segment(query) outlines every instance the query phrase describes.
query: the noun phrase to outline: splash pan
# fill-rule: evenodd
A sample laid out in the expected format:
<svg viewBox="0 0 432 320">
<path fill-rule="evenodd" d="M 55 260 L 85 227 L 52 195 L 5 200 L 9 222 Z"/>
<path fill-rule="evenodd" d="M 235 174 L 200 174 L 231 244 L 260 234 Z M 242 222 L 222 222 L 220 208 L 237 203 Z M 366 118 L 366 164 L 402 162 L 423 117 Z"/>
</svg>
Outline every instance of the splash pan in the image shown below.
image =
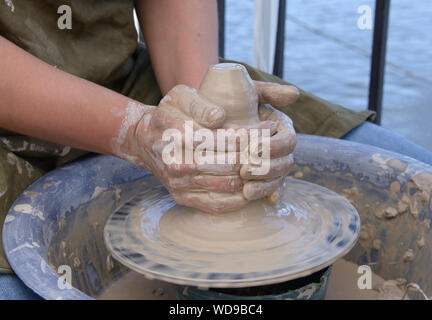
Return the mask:
<svg viewBox="0 0 432 320">
<path fill-rule="evenodd" d="M 137 289 L 149 290 L 151 296 L 153 289 L 163 286 L 159 281 L 147 281 L 118 262 L 107 249 L 104 240 L 104 227 L 108 218 L 116 211 L 144 190 L 142 183 L 149 184 L 150 173 L 119 159 L 107 156 L 96 155 L 86 157 L 50 172 L 30 186 L 13 204 L 6 218 L 2 234 L 5 253 L 15 273 L 35 292 L 46 299 L 91 299 L 110 294 L 114 285 L 130 280 Z M 361 225 L 359 240 L 343 259 L 358 266 L 369 265 L 375 274 L 386 280 L 403 278 L 409 283 L 417 283 L 428 296 L 432 296 L 432 274 L 430 270 L 432 251 L 432 231 L 430 227 L 432 216 L 432 167 L 404 156 L 373 147 L 346 141 L 299 134 L 292 175 L 300 181 L 306 181 L 323 186 L 348 198 L 360 215 Z M 72 288 L 65 290 L 58 285 L 65 266 L 69 266 L 72 273 Z M 129 288 L 118 291 L 119 298 L 141 299 L 142 295 L 133 293 Z M 397 216 L 386 217 L 383 213 L 388 213 L 390 208 L 401 209 Z M 216 299 L 209 289 L 206 299 Z M 358 275 L 355 267 L 354 280 L 356 286 Z"/>
<path fill-rule="evenodd" d="M 278 283 L 305 276 L 326 267 L 345 254 L 353 247 L 359 234 L 360 220 L 356 210 L 347 199 L 323 187 L 304 181 L 287 178 L 282 189 L 281 200 L 276 207 L 264 201 L 254 201 L 242 210 L 225 214 L 210 214 L 182 206 L 178 206 L 163 186 L 151 175 L 145 178 L 144 191 L 114 213 L 107 222 L 104 233 L 105 243 L 115 258 L 126 266 L 148 277 L 179 284 L 203 287 L 245 287 Z"/>
</svg>

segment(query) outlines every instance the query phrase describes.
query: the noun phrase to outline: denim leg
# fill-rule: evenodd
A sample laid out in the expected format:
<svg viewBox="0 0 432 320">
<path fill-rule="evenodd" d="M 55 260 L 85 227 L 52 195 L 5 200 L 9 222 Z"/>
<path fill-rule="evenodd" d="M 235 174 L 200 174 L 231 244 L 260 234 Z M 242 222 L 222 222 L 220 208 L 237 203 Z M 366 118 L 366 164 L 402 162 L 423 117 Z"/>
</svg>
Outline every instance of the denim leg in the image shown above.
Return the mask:
<svg viewBox="0 0 432 320">
<path fill-rule="evenodd" d="M 361 125 L 347 133 L 342 139 L 370 145 L 405 155 L 423 162 L 432 165 L 432 152 L 418 145 L 399 135 L 379 126 L 369 122 L 363 122 Z"/>
<path fill-rule="evenodd" d="M 16 275 L 12 274 L 0 274 L 0 300 L 37 300 L 42 299 L 24 284 Z"/>
</svg>

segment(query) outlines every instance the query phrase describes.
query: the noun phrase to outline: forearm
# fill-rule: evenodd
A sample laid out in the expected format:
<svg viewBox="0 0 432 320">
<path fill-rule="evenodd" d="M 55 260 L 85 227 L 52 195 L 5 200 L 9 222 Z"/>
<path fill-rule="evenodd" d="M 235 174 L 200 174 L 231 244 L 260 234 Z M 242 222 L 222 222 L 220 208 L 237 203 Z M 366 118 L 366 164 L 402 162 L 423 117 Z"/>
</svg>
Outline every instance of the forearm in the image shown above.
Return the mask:
<svg viewBox="0 0 432 320">
<path fill-rule="evenodd" d="M 209 66 L 218 62 L 217 2 L 213 0 L 136 0 L 136 9 L 146 44 L 148 48 L 159 86 L 164 94 L 177 84 L 184 84 L 194 88 L 198 88 Z"/>
<path fill-rule="evenodd" d="M 1 37 L 0 38 L 0 127 L 8 130 L 77 148 L 105 154 L 120 155 L 121 148 L 115 142 L 121 142 L 128 105 L 131 103 L 131 99 L 103 87 L 57 69 L 43 62 Z M 147 106 L 142 106 L 144 112 Z"/>
</svg>

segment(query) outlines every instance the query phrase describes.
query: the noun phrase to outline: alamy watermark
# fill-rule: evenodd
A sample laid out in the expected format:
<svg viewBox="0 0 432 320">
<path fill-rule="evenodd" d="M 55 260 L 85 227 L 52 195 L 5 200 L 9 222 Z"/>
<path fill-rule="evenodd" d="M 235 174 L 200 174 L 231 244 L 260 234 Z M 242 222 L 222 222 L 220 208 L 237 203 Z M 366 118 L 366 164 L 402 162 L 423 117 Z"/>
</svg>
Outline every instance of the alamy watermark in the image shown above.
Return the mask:
<svg viewBox="0 0 432 320">
<path fill-rule="evenodd" d="M 57 13 L 62 15 L 58 18 L 57 23 L 57 25 L 60 30 L 63 30 L 68 29 L 68 30 L 72 29 L 72 10 L 70 6 L 68 5 L 62 5 L 58 7 Z"/>
<path fill-rule="evenodd" d="M 59 277 L 57 281 L 57 285 L 60 290 L 67 290 L 72 289 L 72 270 L 70 266 L 68 265 L 60 265 L 57 270 L 57 275 L 58 273 Z"/>
<path fill-rule="evenodd" d="M 371 6 L 367 5 L 362 5 L 358 7 L 357 12 L 357 13 L 361 15 L 358 19 L 357 21 L 357 25 L 360 30 L 372 30 L 372 10 Z"/>
<path fill-rule="evenodd" d="M 369 265 L 362 265 L 358 267 L 357 272 L 357 273 L 362 275 L 358 278 L 357 284 L 358 288 L 362 290 L 371 290 L 372 288 L 372 271 Z"/>
<path fill-rule="evenodd" d="M 270 129 L 217 129 L 216 132 L 205 128 L 194 130 L 193 121 L 185 121 L 184 128 L 184 135 L 180 130 L 174 129 L 168 129 L 163 132 L 162 141 L 167 142 L 162 151 L 162 160 L 167 165 L 195 164 L 199 165 L 226 164 L 251 164 L 251 175 L 264 175 L 268 173 L 270 169 Z"/>
</svg>

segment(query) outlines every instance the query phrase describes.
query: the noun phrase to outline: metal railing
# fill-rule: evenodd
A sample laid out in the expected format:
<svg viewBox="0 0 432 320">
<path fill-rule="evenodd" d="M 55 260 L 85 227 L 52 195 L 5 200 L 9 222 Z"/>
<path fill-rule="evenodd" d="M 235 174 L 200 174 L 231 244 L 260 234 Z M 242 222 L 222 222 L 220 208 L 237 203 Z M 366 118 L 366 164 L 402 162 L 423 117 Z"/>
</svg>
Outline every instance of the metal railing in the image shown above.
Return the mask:
<svg viewBox="0 0 432 320">
<path fill-rule="evenodd" d="M 371 66 L 369 88 L 369 96 L 368 109 L 376 112 L 376 117 L 374 121 L 377 125 L 381 123 L 382 113 L 382 106 L 386 58 L 386 51 L 388 30 L 390 6 L 391 0 L 376 0 L 374 25 L 372 50 Z M 284 56 L 286 8 L 286 0 L 279 0 L 279 10 L 276 47 L 275 54 L 275 60 L 273 73 L 282 78 L 283 76 Z M 222 58 L 224 56 L 225 42 L 225 0 L 218 0 L 219 22 L 219 53 Z"/>
<path fill-rule="evenodd" d="M 388 29 L 390 6 L 390 0 L 376 0 L 375 17 L 374 27 L 373 44 L 371 66 L 369 92 L 369 102 L 368 109 L 376 112 L 376 117 L 374 122 L 377 124 L 381 124 L 382 110 L 382 103 L 385 71 L 387 38 L 388 34 Z"/>
</svg>

